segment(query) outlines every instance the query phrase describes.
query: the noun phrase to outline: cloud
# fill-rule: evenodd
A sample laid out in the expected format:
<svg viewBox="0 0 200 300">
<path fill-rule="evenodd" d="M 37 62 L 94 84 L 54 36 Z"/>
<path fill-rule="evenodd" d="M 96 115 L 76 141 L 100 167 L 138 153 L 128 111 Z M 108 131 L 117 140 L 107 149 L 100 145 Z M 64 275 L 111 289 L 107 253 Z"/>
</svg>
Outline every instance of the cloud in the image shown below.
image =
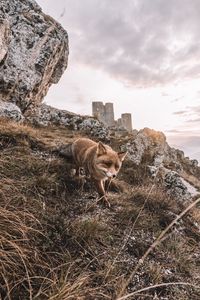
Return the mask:
<svg viewBox="0 0 200 300">
<path fill-rule="evenodd" d="M 195 118 L 197 119 L 190 119 L 185 122 L 192 123 L 198 123 L 196 122 L 200 123 L 200 118 Z"/>
<path fill-rule="evenodd" d="M 180 116 L 187 114 L 188 111 L 187 110 L 183 110 L 181 111 L 177 111 L 172 114 L 177 115 L 182 115 Z"/>
<path fill-rule="evenodd" d="M 200 113 L 200 105 L 198 106 L 187 106 L 186 109 L 185 114 L 186 114 L 191 117 L 193 118 L 186 121 L 188 122 L 195 122 L 200 121 L 200 117 L 199 119 Z"/>
<path fill-rule="evenodd" d="M 184 109 L 186 110 L 182 110 L 174 112 L 173 114 L 178 116 L 186 118 L 185 119 L 185 124 L 192 124 L 190 125 L 197 123 L 198 126 L 200 123 L 200 106 L 188 106 Z"/>
<path fill-rule="evenodd" d="M 174 129 L 170 129 L 172 130 L 166 130 L 165 132 L 170 134 L 171 133 L 179 133 L 181 131 Z"/>
<path fill-rule="evenodd" d="M 200 114 L 200 105 L 196 106 L 188 106 L 188 110 L 192 112 L 192 113 L 199 114 Z"/>
<path fill-rule="evenodd" d="M 183 97 L 183 96 L 176 98 L 170 101 L 172 103 L 174 103 L 179 101 L 184 98 Z"/>
<path fill-rule="evenodd" d="M 163 97 L 168 97 L 170 95 L 168 93 L 164 92 L 162 92 L 161 95 Z"/>
<path fill-rule="evenodd" d="M 200 64 L 199 60 L 200 52 L 200 20 L 199 16 L 200 6 L 200 0 L 193 0 L 191 5 L 191 0 L 156 0 L 152 1 L 144 0 L 73 0 L 45 0 L 36 0 L 48 11 L 50 6 L 54 17 L 57 13 L 57 18 L 65 27 L 69 33 L 70 51 L 70 60 L 80 64 L 85 64 L 95 68 L 100 69 L 106 72 L 111 76 L 120 80 L 125 84 L 133 86 L 146 87 L 171 83 L 175 83 L 181 80 L 195 78 L 200 75 Z"/>
<path fill-rule="evenodd" d="M 190 0 L 171 0 L 167 1 L 159 0 L 150 1 L 142 0 L 86 0 L 82 1 L 78 0 L 65 0 L 66 11 L 63 19 L 70 38 L 71 59 L 79 63 L 86 64 L 105 71 L 112 76 L 133 86 L 150 86 L 161 85 L 189 78 L 196 78 L 200 73 L 200 65 L 199 61 L 200 49 L 200 31 L 199 33 L 200 21 L 199 15 L 200 7 L 200 0 L 193 0 L 192 6 Z"/>
<path fill-rule="evenodd" d="M 199 140 L 200 136 L 198 135 L 188 135 L 186 131 L 185 133 L 185 136 L 181 134 L 182 135 L 178 135 L 176 134 L 171 136 L 167 138 L 170 143 L 172 143 L 180 147 L 195 149 L 199 150 L 199 144 L 200 146 Z"/>
</svg>

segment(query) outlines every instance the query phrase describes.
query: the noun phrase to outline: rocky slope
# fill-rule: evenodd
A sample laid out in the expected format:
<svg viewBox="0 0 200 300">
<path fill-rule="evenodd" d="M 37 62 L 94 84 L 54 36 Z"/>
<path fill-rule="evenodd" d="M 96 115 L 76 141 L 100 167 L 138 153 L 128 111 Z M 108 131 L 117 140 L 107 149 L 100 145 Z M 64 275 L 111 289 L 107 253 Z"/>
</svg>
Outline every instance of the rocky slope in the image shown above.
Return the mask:
<svg viewBox="0 0 200 300">
<path fill-rule="evenodd" d="M 53 108 L 41 103 L 50 85 L 57 82 L 67 66 L 68 50 L 68 41 L 67 34 L 57 22 L 44 14 L 34 0 L 5 0 L 1 2 L 0 23 L 0 187 L 0 299 L 69 300 L 83 300 L 126 299 L 195 300 L 200 299 L 200 210 L 199 206 L 189 207 L 199 197 L 200 185 L 200 168 L 196 160 L 185 157 L 183 152 L 169 147 L 164 134 L 147 128 L 131 133 L 108 130 L 96 119 Z M 98 196 L 91 182 L 87 179 L 82 189 L 72 174 L 70 162 L 56 155 L 55 150 L 61 145 L 71 142 L 81 136 L 85 136 L 108 143 L 116 150 L 127 150 L 128 154 L 120 172 L 115 188 L 107 191 L 111 206 L 110 210 L 98 203 Z M 189 212 L 179 217 L 186 208 Z"/>
<path fill-rule="evenodd" d="M 130 135 L 128 141 L 123 144 L 122 150 L 127 150 L 129 155 L 129 159 L 134 162 L 134 164 L 138 166 L 145 162 L 149 171 L 150 175 L 163 184 L 167 189 L 168 187 L 170 193 L 175 193 L 176 197 L 183 200 L 189 199 L 199 193 L 200 185 L 200 168 L 197 160 L 191 160 L 187 157 L 184 156 L 184 152 L 177 149 L 171 148 L 168 144 L 165 136 L 162 132 L 158 132 L 151 129 L 145 128 L 136 133 L 136 130 L 132 137 Z"/>
<path fill-rule="evenodd" d="M 199 299 L 200 295 L 200 257 L 199 253 L 200 233 L 200 210 L 198 206 L 192 209 L 171 228 L 157 246 L 153 248 L 141 264 L 141 259 L 162 232 L 193 200 L 179 201 L 174 193 L 168 193 L 161 181 L 156 181 L 149 171 L 149 165 L 153 165 L 152 154 L 165 147 L 159 143 L 164 139 L 163 135 L 147 129 L 123 138 L 111 136 L 108 142 L 113 148 L 128 147 L 135 142 L 138 147 L 135 152 L 141 148 L 138 139 L 145 135 L 145 144 L 151 145 L 149 154 L 146 147 L 139 164 L 132 156 L 133 152 L 129 150 L 129 156 L 124 163 L 119 175 L 117 184 L 119 188 L 118 192 L 108 191 L 111 208 L 109 209 L 97 204 L 98 196 L 90 181 L 86 182 L 82 190 L 72 174 L 70 162 L 52 153 L 56 146 L 68 143 L 81 136 L 88 136 L 94 138 L 89 132 L 81 129 L 58 126 L 33 127 L 0 119 L 0 259 L 0 294 L 2 299 L 74 299 L 98 299 L 126 299 L 121 297 L 132 292 L 136 293 L 127 299 L 145 300 L 150 298 L 164 300 L 178 299 L 183 300 Z M 140 292 L 144 287 L 148 290 Z"/>
</svg>

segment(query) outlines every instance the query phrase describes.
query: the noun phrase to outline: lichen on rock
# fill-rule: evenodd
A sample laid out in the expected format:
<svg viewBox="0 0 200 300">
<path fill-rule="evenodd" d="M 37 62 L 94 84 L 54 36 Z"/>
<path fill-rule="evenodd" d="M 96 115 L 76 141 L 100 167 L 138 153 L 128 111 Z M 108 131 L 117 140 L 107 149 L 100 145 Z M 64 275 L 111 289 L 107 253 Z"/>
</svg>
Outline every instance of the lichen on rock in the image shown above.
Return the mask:
<svg viewBox="0 0 200 300">
<path fill-rule="evenodd" d="M 90 116 L 84 116 L 73 113 L 65 110 L 61 110 L 50 106 L 45 104 L 43 104 L 38 107 L 34 109 L 30 115 L 26 119 L 32 124 L 42 126 L 47 126 L 52 125 L 63 126 L 66 128 L 76 131 L 81 131 L 87 133 L 91 136 L 98 138 L 102 140 L 109 140 L 109 130 L 105 127 L 103 123 L 94 118 Z"/>
<path fill-rule="evenodd" d="M 124 148 L 124 149 L 128 150 L 128 155 L 130 160 L 131 160 L 137 165 L 139 165 L 144 159 L 144 157 L 148 155 L 148 159 L 150 159 L 157 165 L 161 163 L 162 163 L 167 146 L 166 139 L 165 135 L 161 132 L 156 131 L 152 129 L 146 128 L 140 130 L 134 138 L 129 140 L 126 144 Z"/>
<path fill-rule="evenodd" d="M 41 104 L 43 99 L 52 83 L 57 83 L 67 66 L 68 58 L 68 37 L 67 33 L 61 26 L 61 25 L 52 18 L 44 14 L 39 6 L 34 0 L 27 0 L 23 1 L 13 0 L 5 0 L 1 2 L 0 21 L 0 75 L 0 97 L 2 101 L 12 102 L 18 106 L 24 113 L 37 105 Z"/>
<path fill-rule="evenodd" d="M 5 57 L 8 51 L 8 47 L 9 41 L 10 30 L 8 21 L 4 19 L 0 19 L 0 64 Z"/>
<path fill-rule="evenodd" d="M 168 171 L 165 176 L 164 179 L 164 183 L 169 193 L 176 197 L 177 200 L 188 200 L 191 198 L 191 194 L 186 184 L 178 173 L 174 171 Z"/>
<path fill-rule="evenodd" d="M 0 117 L 2 117 L 10 120 L 10 119 L 17 122 L 20 122 L 24 120 L 24 118 L 20 109 L 19 108 L 19 107 L 12 103 L 5 102 L 0 100 Z"/>
</svg>

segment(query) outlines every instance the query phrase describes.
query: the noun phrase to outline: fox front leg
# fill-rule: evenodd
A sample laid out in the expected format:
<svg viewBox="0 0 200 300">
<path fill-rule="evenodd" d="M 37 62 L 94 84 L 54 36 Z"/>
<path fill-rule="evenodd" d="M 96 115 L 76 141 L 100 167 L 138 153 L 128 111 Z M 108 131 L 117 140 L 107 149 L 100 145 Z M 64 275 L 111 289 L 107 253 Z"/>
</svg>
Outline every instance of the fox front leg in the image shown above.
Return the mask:
<svg viewBox="0 0 200 300">
<path fill-rule="evenodd" d="M 99 203 L 100 201 L 104 203 L 109 207 L 111 206 L 105 194 L 104 184 L 103 180 L 94 180 L 95 185 L 98 193 L 99 193 L 100 197 L 100 199 L 98 201 Z"/>
<path fill-rule="evenodd" d="M 119 193 L 124 191 L 122 184 L 121 184 L 115 180 L 111 179 L 113 178 L 108 178 L 105 182 L 105 188 L 106 192 L 109 191 L 116 192 L 114 193 Z"/>
<path fill-rule="evenodd" d="M 85 176 L 80 173 L 84 171 L 83 170 L 81 167 L 77 166 L 76 169 L 75 175 L 74 178 L 77 182 L 80 190 L 82 193 L 84 185 L 86 181 Z"/>
</svg>

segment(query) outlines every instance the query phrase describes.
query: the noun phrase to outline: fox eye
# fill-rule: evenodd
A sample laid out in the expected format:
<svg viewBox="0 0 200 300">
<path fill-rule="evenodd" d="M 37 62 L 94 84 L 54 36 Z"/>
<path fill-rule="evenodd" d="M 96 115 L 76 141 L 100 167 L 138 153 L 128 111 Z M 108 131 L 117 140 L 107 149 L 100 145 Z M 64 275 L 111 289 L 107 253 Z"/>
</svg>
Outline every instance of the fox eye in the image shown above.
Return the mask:
<svg viewBox="0 0 200 300">
<path fill-rule="evenodd" d="M 103 161 L 103 165 L 104 163 L 107 167 L 111 167 L 112 163 L 112 161 Z"/>
</svg>

